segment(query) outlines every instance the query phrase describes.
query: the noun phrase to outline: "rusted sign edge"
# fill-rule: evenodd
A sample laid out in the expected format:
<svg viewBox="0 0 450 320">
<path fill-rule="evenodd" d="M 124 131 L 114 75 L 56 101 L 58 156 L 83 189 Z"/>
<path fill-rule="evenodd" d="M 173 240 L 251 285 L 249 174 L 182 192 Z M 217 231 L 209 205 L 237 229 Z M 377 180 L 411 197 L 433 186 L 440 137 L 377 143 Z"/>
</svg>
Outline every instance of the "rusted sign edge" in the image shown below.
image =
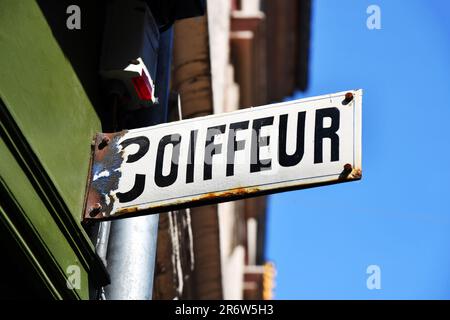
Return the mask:
<svg viewBox="0 0 450 320">
<path fill-rule="evenodd" d="M 82 219 L 83 224 L 92 221 L 97 221 L 104 220 L 104 214 L 112 204 L 105 201 L 107 195 L 100 192 L 106 189 L 100 187 L 105 184 L 117 184 L 121 174 L 119 168 L 122 161 L 123 152 L 118 150 L 117 142 L 129 131 L 124 130 L 116 133 L 97 133 L 94 138 L 91 145 L 91 156 L 88 175 Z M 109 172 L 109 179 L 102 179 L 96 183 L 95 175 L 102 172 Z"/>
<path fill-rule="evenodd" d="M 89 163 L 88 168 L 88 173 L 86 179 L 86 183 L 84 196 L 83 207 L 81 218 L 81 223 L 85 223 L 88 221 L 86 220 L 85 219 L 85 214 L 87 206 L 88 199 L 91 182 L 92 166 L 94 161 L 96 142 L 98 134 L 98 132 L 93 138 L 91 142 L 90 155 Z"/>
</svg>

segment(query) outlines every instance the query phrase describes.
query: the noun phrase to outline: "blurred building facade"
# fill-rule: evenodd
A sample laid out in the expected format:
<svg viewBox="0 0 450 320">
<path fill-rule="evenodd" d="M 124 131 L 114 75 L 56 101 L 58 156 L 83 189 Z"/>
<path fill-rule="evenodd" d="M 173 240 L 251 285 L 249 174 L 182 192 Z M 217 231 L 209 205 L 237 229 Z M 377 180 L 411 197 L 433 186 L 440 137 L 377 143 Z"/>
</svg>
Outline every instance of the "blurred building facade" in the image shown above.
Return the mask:
<svg viewBox="0 0 450 320">
<path fill-rule="evenodd" d="M 311 8 L 310 1 L 296 0 L 232 0 L 228 1 L 207 1 L 206 16 L 177 21 L 174 27 L 174 40 L 171 90 L 180 95 L 180 109 L 174 119 L 184 119 L 237 110 L 281 101 L 296 91 L 306 89 L 308 76 L 310 12 Z M 160 217 L 154 291 L 154 299 L 271 299 L 273 294 L 275 267 L 265 256 L 267 198 L 262 196 L 253 198 L 200 207 L 168 214 Z"/>
</svg>

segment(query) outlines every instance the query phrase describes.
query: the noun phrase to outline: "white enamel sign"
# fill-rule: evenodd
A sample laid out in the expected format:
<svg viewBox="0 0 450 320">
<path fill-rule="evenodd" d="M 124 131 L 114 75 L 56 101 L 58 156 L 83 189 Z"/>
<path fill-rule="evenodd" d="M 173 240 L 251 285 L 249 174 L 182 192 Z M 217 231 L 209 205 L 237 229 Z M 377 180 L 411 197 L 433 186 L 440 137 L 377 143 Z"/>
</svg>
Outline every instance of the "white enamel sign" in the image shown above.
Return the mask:
<svg viewBox="0 0 450 320">
<path fill-rule="evenodd" d="M 246 197 L 320 185 L 361 179 L 361 124 L 362 90 L 354 90 L 282 103 L 250 108 L 234 112 L 214 115 L 110 134 L 98 134 L 95 142 L 85 209 L 84 220 L 100 220 L 162 212 L 172 209 L 231 200 Z"/>
</svg>

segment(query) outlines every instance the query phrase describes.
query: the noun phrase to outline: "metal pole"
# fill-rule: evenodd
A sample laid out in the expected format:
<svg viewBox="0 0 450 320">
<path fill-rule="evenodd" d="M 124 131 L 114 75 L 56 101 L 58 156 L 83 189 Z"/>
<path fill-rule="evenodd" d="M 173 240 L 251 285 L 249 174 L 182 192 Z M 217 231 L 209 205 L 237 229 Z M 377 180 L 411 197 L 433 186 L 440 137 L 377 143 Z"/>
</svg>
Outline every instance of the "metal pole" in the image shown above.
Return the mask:
<svg viewBox="0 0 450 320">
<path fill-rule="evenodd" d="M 119 300 L 149 300 L 152 298 L 154 267 L 156 254 L 157 236 L 159 218 L 158 214 L 121 220 L 112 222 L 111 225 L 108 255 L 108 268 L 111 278 L 111 284 L 105 288 L 105 295 L 106 299 Z"/>
<path fill-rule="evenodd" d="M 158 229 L 159 215 L 150 215 L 140 217 L 118 220 L 111 223 L 107 255 L 108 269 L 111 279 L 111 284 L 105 288 L 105 299 L 124 300 L 132 299 L 145 300 L 150 300 L 152 296 L 156 252 Z M 159 104 L 143 111 L 136 116 L 135 127 L 148 126 L 167 122 L 167 111 L 169 87 L 170 66 L 171 62 L 173 32 L 171 27 L 160 34 L 156 77 L 156 95 L 159 99 Z"/>
</svg>

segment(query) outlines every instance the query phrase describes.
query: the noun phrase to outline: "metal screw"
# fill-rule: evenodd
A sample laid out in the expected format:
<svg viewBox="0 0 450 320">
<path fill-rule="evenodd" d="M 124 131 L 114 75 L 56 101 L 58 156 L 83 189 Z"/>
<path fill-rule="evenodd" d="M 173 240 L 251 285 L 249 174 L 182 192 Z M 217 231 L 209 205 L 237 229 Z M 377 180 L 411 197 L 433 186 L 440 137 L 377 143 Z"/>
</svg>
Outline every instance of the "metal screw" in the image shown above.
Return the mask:
<svg viewBox="0 0 450 320">
<path fill-rule="evenodd" d="M 349 172 L 352 171 L 353 168 L 351 164 L 348 163 L 344 165 L 344 170 L 345 172 Z"/>
<path fill-rule="evenodd" d="M 109 138 L 105 136 L 105 138 L 104 136 L 98 146 L 98 149 L 101 150 L 107 146 L 109 144 L 110 140 Z"/>
<path fill-rule="evenodd" d="M 89 211 L 89 215 L 92 217 L 94 217 L 99 213 L 102 208 L 102 207 L 100 203 L 96 203 L 91 207 L 90 207 Z"/>
<path fill-rule="evenodd" d="M 346 105 L 352 101 L 354 97 L 352 93 L 351 92 L 347 92 L 345 95 L 345 98 L 342 103 L 345 105 Z"/>
</svg>

